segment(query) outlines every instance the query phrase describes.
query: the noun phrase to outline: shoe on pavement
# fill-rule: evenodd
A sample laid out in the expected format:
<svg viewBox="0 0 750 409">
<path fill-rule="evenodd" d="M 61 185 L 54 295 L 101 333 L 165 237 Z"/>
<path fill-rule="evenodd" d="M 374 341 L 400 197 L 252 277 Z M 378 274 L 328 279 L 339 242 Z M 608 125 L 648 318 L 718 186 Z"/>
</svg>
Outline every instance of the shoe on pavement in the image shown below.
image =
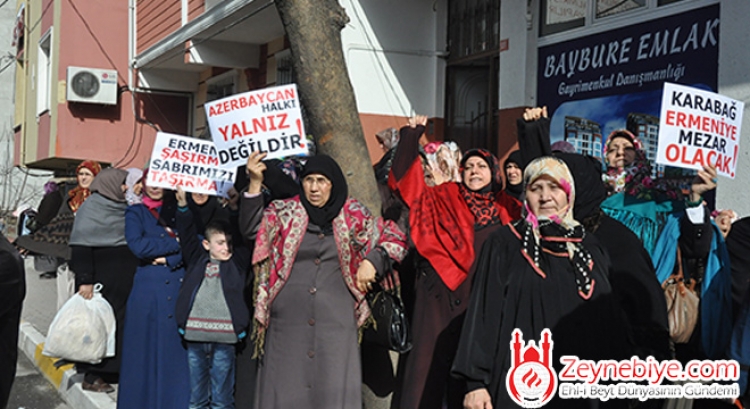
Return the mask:
<svg viewBox="0 0 750 409">
<path fill-rule="evenodd" d="M 114 392 L 114 387 L 109 384 L 104 382 L 102 378 L 97 378 L 93 383 L 89 383 L 84 380 L 82 383 L 82 389 L 87 391 L 96 392 L 102 392 L 107 393 Z"/>
</svg>

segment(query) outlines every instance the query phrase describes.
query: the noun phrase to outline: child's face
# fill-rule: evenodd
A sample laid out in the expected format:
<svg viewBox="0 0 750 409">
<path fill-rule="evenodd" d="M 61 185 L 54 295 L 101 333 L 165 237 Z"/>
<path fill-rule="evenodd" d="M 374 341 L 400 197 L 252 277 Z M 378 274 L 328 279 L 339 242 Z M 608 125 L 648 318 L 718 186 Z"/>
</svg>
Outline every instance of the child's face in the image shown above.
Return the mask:
<svg viewBox="0 0 750 409">
<path fill-rule="evenodd" d="M 225 234 L 221 233 L 213 233 L 208 239 L 204 239 L 202 243 L 204 247 L 209 252 L 210 258 L 221 261 L 226 261 L 230 259 L 232 254 L 227 241 Z"/>
<path fill-rule="evenodd" d="M 209 199 L 209 195 L 201 193 L 197 193 L 193 192 L 192 191 L 191 196 L 196 205 L 201 206 L 205 204 L 208 200 Z"/>
</svg>

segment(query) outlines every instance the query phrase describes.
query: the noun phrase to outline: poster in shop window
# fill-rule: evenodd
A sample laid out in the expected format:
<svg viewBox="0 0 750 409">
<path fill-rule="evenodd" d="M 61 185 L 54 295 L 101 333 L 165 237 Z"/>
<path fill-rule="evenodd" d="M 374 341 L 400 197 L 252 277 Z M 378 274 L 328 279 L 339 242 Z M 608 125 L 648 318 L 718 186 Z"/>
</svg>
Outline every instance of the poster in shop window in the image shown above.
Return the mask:
<svg viewBox="0 0 750 409">
<path fill-rule="evenodd" d="M 663 86 L 667 82 L 713 92 L 717 92 L 720 20 L 719 3 L 637 24 L 540 47 L 538 53 L 537 89 L 539 106 L 548 106 L 551 142 L 567 141 L 580 153 L 591 155 L 603 160 L 607 137 L 614 129 L 628 129 L 641 140 L 647 159 L 653 164 L 656 160 Z M 667 170 L 684 171 L 659 165 L 653 169 L 660 176 Z"/>
<path fill-rule="evenodd" d="M 267 152 L 266 159 L 270 159 L 296 155 L 306 155 L 309 149 L 305 135 L 299 100 L 299 96 L 296 85 L 290 84 L 237 94 L 205 104 L 206 115 L 212 138 L 217 150 L 220 166 L 227 168 L 232 168 L 246 164 L 248 156 L 254 151 Z"/>
</svg>

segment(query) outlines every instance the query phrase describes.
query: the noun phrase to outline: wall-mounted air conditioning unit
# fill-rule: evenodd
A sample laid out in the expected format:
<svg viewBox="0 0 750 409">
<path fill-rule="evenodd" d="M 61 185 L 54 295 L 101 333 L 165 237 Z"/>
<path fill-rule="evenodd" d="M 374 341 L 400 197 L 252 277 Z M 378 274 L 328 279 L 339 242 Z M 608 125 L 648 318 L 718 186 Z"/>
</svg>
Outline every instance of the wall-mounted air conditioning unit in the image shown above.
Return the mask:
<svg viewBox="0 0 750 409">
<path fill-rule="evenodd" d="M 113 70 L 88 68 L 68 66 L 67 71 L 67 101 L 76 102 L 116 105 L 118 97 L 117 71 Z"/>
</svg>

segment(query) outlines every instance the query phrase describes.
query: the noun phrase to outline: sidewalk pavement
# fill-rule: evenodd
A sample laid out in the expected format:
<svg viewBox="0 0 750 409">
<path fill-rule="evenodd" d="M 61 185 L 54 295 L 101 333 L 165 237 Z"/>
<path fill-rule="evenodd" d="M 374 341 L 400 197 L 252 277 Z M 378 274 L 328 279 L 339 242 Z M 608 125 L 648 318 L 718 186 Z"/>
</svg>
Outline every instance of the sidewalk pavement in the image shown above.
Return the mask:
<svg viewBox="0 0 750 409">
<path fill-rule="evenodd" d="M 19 335 L 19 349 L 57 389 L 63 399 L 70 407 L 78 409 L 116 409 L 116 401 L 117 391 L 108 394 L 85 391 L 81 388 L 82 375 L 77 374 L 71 363 L 58 368 L 53 367 L 56 359 L 42 355 L 46 333 L 57 311 L 56 279 L 39 279 L 39 273 L 34 268 L 33 257 L 25 258 L 27 292 L 23 307 Z"/>
</svg>

